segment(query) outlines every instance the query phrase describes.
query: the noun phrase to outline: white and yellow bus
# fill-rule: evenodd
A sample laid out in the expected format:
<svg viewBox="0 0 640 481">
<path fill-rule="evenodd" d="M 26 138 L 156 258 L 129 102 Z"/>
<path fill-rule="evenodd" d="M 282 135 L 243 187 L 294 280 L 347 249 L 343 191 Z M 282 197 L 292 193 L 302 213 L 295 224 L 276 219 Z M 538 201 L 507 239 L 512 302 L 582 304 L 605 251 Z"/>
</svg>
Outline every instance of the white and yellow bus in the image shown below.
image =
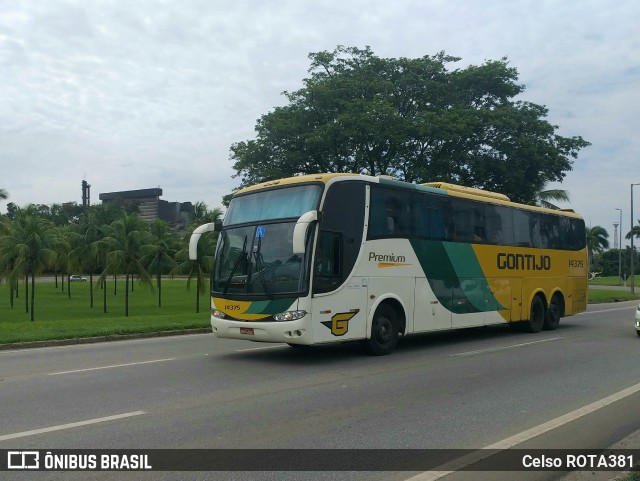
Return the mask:
<svg viewBox="0 0 640 481">
<path fill-rule="evenodd" d="M 219 230 L 211 302 L 213 331 L 217 337 L 283 343 L 294 346 L 361 340 L 374 355 L 388 354 L 395 348 L 399 337 L 413 333 L 517 322 L 531 332 L 557 328 L 561 317 L 585 311 L 587 302 L 587 257 L 584 219 L 571 211 L 560 211 L 514 203 L 504 195 L 445 183 L 413 184 L 388 178 L 351 174 L 318 174 L 271 181 L 240 190 L 233 196 L 222 225 L 205 224 L 194 231 L 191 241 L 191 253 L 194 258 L 199 236 L 206 231 Z"/>
</svg>

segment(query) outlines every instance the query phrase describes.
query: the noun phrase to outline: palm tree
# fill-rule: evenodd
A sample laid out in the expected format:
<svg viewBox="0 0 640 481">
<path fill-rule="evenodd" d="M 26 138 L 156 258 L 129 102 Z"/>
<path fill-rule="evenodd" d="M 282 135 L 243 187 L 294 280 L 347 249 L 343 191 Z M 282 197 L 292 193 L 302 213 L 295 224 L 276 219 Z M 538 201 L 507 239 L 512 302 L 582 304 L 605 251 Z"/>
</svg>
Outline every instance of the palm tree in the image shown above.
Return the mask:
<svg viewBox="0 0 640 481">
<path fill-rule="evenodd" d="M 172 255 L 175 250 L 173 246 L 175 240 L 175 236 L 166 221 L 157 218 L 150 226 L 150 238 L 147 245 L 143 249 L 145 254 L 141 261 L 143 264 L 148 266 L 148 272 L 156 274 L 156 286 L 158 290 L 158 307 L 161 307 L 162 300 L 161 291 L 162 293 L 161 281 L 162 273 L 168 268 L 170 269 L 176 267 L 176 262 L 173 258 Z"/>
<path fill-rule="evenodd" d="M 603 227 L 599 226 L 594 226 L 586 229 L 587 245 L 588 252 L 589 256 L 589 266 L 591 266 L 593 259 L 593 254 L 601 252 L 609 247 L 609 243 L 608 239 L 609 235 L 607 231 Z"/>
<path fill-rule="evenodd" d="M 208 223 L 214 222 L 218 220 L 222 217 L 223 211 L 219 208 L 209 209 L 206 203 L 200 201 L 195 203 L 194 206 L 193 216 L 191 224 L 197 226 Z"/>
<path fill-rule="evenodd" d="M 108 273 L 123 273 L 126 279 L 125 286 L 125 316 L 128 317 L 129 309 L 129 280 L 134 274 L 138 274 L 143 283 L 151 285 L 150 276 L 141 262 L 143 251 L 148 243 L 147 225 L 135 214 L 129 214 L 122 212 L 121 217 L 105 227 L 105 238 L 99 241 L 100 245 L 107 249 L 107 264 L 99 280 L 104 281 Z"/>
<path fill-rule="evenodd" d="M 546 183 L 542 190 L 537 194 L 535 203 L 539 206 L 557 210 L 561 208 L 550 201 L 553 201 L 565 202 L 570 203 L 570 197 L 568 191 L 559 189 L 544 189 L 547 185 Z"/>
<path fill-rule="evenodd" d="M 0 238 L 0 258 L 15 256 L 15 263 L 10 277 L 15 278 L 19 275 L 31 276 L 31 284 L 30 313 L 31 321 L 35 320 L 35 276 L 42 273 L 45 267 L 51 264 L 55 256 L 53 249 L 53 239 L 51 233 L 51 223 L 37 215 L 27 214 L 11 222 L 8 234 Z"/>
<path fill-rule="evenodd" d="M 626 234 L 625 239 L 626 239 L 630 240 L 632 236 L 636 238 L 640 239 L 640 219 L 638 219 L 638 225 L 633 226 L 631 230 Z"/>
<path fill-rule="evenodd" d="M 71 250 L 71 246 L 69 238 L 69 234 L 70 234 L 68 226 L 60 226 L 54 229 L 53 234 L 54 242 L 53 249 L 55 253 L 55 258 L 52 267 L 54 269 L 55 281 L 55 288 L 58 288 L 58 273 L 61 273 L 61 289 L 64 293 L 65 278 L 70 272 L 69 254 Z"/>
<path fill-rule="evenodd" d="M 99 267 L 100 259 L 99 241 L 104 237 L 94 215 L 82 216 L 81 224 L 77 228 L 78 231 L 72 233 L 71 238 L 73 249 L 69 254 L 73 264 L 80 268 L 81 272 L 89 272 L 90 290 L 90 307 L 93 308 L 94 303 L 93 280 L 93 272 Z"/>
<path fill-rule="evenodd" d="M 198 252 L 196 260 L 190 260 L 188 253 L 189 240 L 194 229 L 203 223 L 218 222 L 221 218 L 223 213 L 221 209 L 217 208 L 210 210 L 206 209 L 206 204 L 202 203 L 196 203 L 203 205 L 204 209 L 200 211 L 200 215 L 195 218 L 196 222 L 192 223 L 184 238 L 185 247 L 176 253 L 176 259 L 180 262 L 172 272 L 172 273 L 184 275 L 188 275 L 187 286 L 189 289 L 192 279 L 196 278 L 196 312 L 200 313 L 200 294 L 205 292 L 205 274 L 213 272 L 214 257 L 218 235 L 217 231 L 203 236 L 197 246 Z"/>
<path fill-rule="evenodd" d="M 14 250 L 7 249 L 5 252 L 0 251 L 0 277 L 5 277 L 9 283 L 10 307 L 14 308 L 14 294 L 17 294 L 17 280 L 11 276 L 15 266 L 15 262 L 17 255 Z M 11 228 L 11 220 L 7 217 L 0 217 L 0 248 L 2 248 L 3 238 L 9 235 Z"/>
<path fill-rule="evenodd" d="M 200 293 L 205 294 L 206 278 L 206 274 L 212 271 L 214 258 L 212 254 L 216 248 L 210 244 L 213 240 L 210 236 L 201 238 L 198 244 L 198 256 L 196 260 L 190 260 L 188 253 L 188 246 L 182 249 L 175 254 L 179 264 L 171 271 L 172 274 L 187 275 L 187 288 L 191 288 L 191 282 L 195 277 L 196 283 L 196 313 L 200 313 Z"/>
</svg>

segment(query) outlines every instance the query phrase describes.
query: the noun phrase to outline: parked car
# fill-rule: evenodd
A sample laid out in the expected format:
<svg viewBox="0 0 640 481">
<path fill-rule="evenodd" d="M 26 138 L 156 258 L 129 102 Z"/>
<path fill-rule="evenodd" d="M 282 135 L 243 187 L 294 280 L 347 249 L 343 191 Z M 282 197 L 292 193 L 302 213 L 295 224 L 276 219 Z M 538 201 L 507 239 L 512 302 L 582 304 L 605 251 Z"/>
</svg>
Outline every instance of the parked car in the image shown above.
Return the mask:
<svg viewBox="0 0 640 481">
<path fill-rule="evenodd" d="M 71 282 L 86 282 L 87 280 L 87 278 L 86 277 L 82 277 L 78 275 L 70 275 L 68 279 L 70 283 Z"/>
<path fill-rule="evenodd" d="M 635 327 L 637 335 L 640 337 L 640 304 L 638 304 L 635 314 Z"/>
</svg>

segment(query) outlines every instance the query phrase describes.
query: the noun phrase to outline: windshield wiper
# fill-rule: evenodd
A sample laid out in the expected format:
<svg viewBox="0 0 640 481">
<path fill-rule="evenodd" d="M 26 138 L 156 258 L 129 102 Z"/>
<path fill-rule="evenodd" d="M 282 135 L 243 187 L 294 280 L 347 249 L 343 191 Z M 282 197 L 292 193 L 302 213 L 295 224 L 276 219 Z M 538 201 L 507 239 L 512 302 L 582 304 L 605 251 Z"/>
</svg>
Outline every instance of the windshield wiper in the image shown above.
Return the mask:
<svg viewBox="0 0 640 481">
<path fill-rule="evenodd" d="M 246 234 L 245 236 L 242 251 L 238 257 L 233 267 L 229 276 L 228 277 L 227 282 L 223 291 L 223 296 L 227 296 L 226 295 L 230 286 L 231 281 L 241 261 L 246 254 L 246 248 L 248 236 Z"/>
</svg>

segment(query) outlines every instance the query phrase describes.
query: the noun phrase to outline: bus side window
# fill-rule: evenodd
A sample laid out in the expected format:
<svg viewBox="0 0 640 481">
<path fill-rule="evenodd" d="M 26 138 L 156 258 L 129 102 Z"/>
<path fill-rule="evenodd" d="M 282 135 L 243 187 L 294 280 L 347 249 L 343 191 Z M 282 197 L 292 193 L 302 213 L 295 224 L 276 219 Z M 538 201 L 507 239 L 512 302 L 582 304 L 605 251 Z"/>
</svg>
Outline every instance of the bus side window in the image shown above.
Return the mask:
<svg viewBox="0 0 640 481">
<path fill-rule="evenodd" d="M 317 242 L 316 259 L 313 266 L 314 278 L 313 290 L 315 293 L 328 292 L 334 290 L 342 284 L 350 274 L 354 267 L 362 244 L 364 222 L 366 185 L 358 182 L 340 182 L 331 186 L 327 192 L 322 208 L 322 219 L 319 225 L 319 237 Z"/>
<path fill-rule="evenodd" d="M 513 213 L 514 241 L 515 246 L 526 247 L 532 247 L 532 239 L 529 221 L 529 213 L 519 209 L 515 209 Z"/>
<path fill-rule="evenodd" d="M 338 287 L 342 282 L 343 278 L 341 270 L 341 252 L 342 236 L 338 233 L 324 231 L 320 230 L 319 235 L 316 252 L 314 268 L 314 293 L 320 293 L 332 291 Z"/>
</svg>

